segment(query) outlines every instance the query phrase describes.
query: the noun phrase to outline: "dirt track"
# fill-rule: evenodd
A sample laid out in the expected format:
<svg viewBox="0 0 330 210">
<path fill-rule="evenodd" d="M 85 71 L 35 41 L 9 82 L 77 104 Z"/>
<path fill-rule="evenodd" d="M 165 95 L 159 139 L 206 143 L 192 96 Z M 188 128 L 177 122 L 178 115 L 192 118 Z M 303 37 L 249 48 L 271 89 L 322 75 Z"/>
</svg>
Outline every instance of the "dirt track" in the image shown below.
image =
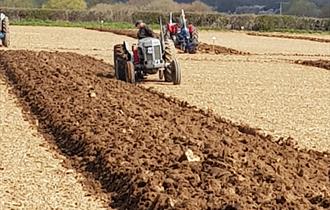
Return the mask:
<svg viewBox="0 0 330 210">
<path fill-rule="evenodd" d="M 297 151 L 292 143 L 281 140 L 277 143 L 246 126 L 236 126 L 212 114 L 201 111 L 182 102 L 153 93 L 142 88 L 128 85 L 103 76 L 112 67 L 91 58 L 69 53 L 52 53 L 44 52 L 38 53 L 22 51 L 0 52 L 0 61 L 2 69 L 13 84 L 22 101 L 37 115 L 41 127 L 55 136 L 57 143 L 79 169 L 92 172 L 100 180 L 112 199 L 111 205 L 118 208 L 139 209 L 171 209 L 243 209 L 261 208 L 268 209 L 315 209 L 330 208 L 330 178 L 329 173 L 330 155 L 311 151 Z M 200 159 L 195 162 L 187 161 L 189 150 Z"/>
</svg>

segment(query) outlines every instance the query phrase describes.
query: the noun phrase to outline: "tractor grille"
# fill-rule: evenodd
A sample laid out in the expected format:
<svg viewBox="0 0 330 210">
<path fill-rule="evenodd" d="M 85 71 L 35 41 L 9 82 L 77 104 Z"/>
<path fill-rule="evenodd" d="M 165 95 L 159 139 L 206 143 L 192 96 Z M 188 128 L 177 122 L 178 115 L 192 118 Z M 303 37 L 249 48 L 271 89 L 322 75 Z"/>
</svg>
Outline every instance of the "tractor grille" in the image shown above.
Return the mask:
<svg viewBox="0 0 330 210">
<path fill-rule="evenodd" d="M 153 61 L 153 54 L 147 54 L 147 61 Z"/>
<path fill-rule="evenodd" d="M 158 60 L 160 60 L 162 56 L 161 55 L 160 48 L 159 44 L 158 46 L 154 46 L 155 59 Z"/>
</svg>

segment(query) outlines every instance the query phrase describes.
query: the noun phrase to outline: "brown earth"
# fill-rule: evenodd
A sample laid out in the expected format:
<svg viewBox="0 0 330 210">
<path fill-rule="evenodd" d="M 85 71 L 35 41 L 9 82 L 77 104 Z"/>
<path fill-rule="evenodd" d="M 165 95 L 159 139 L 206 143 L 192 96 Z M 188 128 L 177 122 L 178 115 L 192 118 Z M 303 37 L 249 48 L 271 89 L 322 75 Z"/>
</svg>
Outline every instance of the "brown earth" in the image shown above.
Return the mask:
<svg viewBox="0 0 330 210">
<path fill-rule="evenodd" d="M 204 43 L 201 42 L 198 47 L 198 53 L 213 54 L 219 54 L 240 55 L 251 55 L 251 53 L 239 51 L 234 49 L 221 46 Z M 103 32 L 110 32 L 119 35 L 124 35 L 133 38 L 137 38 L 137 34 L 136 31 L 132 30 L 124 29 L 104 29 L 86 28 L 90 30 L 95 30 Z M 288 62 L 293 62 L 298 64 L 302 64 L 312 66 L 316 66 L 316 67 L 328 69 L 329 67 L 328 61 L 324 60 L 314 61 L 306 61 L 296 60 L 298 61 L 287 59 Z M 276 35 L 264 34 L 251 32 L 246 34 L 250 35 L 261 36 L 276 37 L 280 37 L 284 38 L 287 36 L 283 35 Z M 326 39 L 317 38 L 313 37 L 299 37 L 293 36 L 290 38 L 294 38 L 308 40 L 308 39 L 315 40 L 323 40 L 323 42 L 327 42 Z M 271 55 L 282 55 L 287 56 L 287 54 L 281 53 L 274 54 L 274 53 Z M 296 54 L 298 53 L 291 55 L 292 56 L 305 56 L 302 54 Z M 199 59 L 202 60 L 206 60 L 204 59 Z M 321 56 L 323 55 L 319 55 L 317 56 Z"/>
<path fill-rule="evenodd" d="M 280 38 L 295 39 L 306 40 L 318 42 L 325 43 L 330 43 L 330 39 L 319 38 L 315 37 L 299 36 L 286 35 L 280 34 L 272 34 L 262 33 L 252 32 L 248 32 L 247 35 L 256 36 L 273 37 Z"/>
<path fill-rule="evenodd" d="M 216 54 L 222 54 L 241 55 L 248 55 L 251 53 L 239 51 L 234 49 L 221 46 L 204 43 L 199 43 L 197 50 L 198 50 L 197 53 Z M 103 32 L 110 32 L 119 35 L 124 35 L 133 38 L 137 38 L 137 34 L 136 30 L 120 29 L 104 29 L 87 28 L 87 29 L 100 31 Z"/>
<path fill-rule="evenodd" d="M 185 54 L 177 54 L 182 70 L 182 85 L 176 86 L 157 81 L 157 76 L 144 84 L 166 94 L 177 97 L 201 108 L 210 108 L 223 117 L 234 121 L 247 123 L 277 137 L 291 137 L 297 140 L 301 147 L 322 151 L 330 150 L 330 129 L 328 125 L 330 120 L 330 100 L 329 96 L 330 82 L 330 75 L 328 71 L 313 67 L 294 64 L 294 60 L 315 60 L 319 59 L 330 60 L 330 43 L 320 43 L 301 40 L 284 39 L 249 36 L 244 33 L 236 32 L 200 31 L 200 41 L 213 44 L 212 37 L 216 37 L 215 44 L 244 51 L 256 53 L 256 55 L 243 56 L 239 55 Z M 126 40 L 130 43 L 136 43 L 135 39 L 110 33 L 106 33 L 78 28 L 44 27 L 12 26 L 12 42 L 11 49 L 21 49 L 74 52 L 95 57 L 111 64 L 113 63 L 113 46 Z M 80 37 L 90 37 L 84 40 Z"/>
<path fill-rule="evenodd" d="M 319 59 L 321 60 L 299 60 L 295 61 L 296 64 L 300 64 L 304 65 L 317 67 L 322 68 L 329 70 L 330 70 L 330 60 L 323 60 Z"/>
<path fill-rule="evenodd" d="M 271 137 L 259 134 L 256 130 L 243 125 L 235 125 L 209 112 L 203 111 L 189 105 L 185 102 L 166 97 L 159 93 L 137 86 L 124 83 L 111 79 L 112 74 L 106 73 L 113 69 L 109 65 L 88 56 L 82 56 L 72 53 L 16 51 L 0 52 L 0 72 L 6 75 L 13 86 L 24 107 L 29 109 L 38 118 L 40 129 L 53 135 L 58 145 L 77 166 L 87 172 L 92 172 L 112 198 L 111 206 L 121 209 L 294 209 L 330 209 L 330 154 L 296 149 L 296 145 L 290 140 L 279 139 L 275 143 Z"/>
</svg>

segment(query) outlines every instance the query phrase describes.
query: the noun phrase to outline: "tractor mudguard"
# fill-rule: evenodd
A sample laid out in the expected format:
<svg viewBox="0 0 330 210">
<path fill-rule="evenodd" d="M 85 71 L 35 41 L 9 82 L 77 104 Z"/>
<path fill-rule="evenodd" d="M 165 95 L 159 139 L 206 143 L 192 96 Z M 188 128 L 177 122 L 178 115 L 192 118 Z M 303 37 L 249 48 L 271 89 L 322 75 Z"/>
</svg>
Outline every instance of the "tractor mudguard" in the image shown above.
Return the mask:
<svg viewBox="0 0 330 210">
<path fill-rule="evenodd" d="M 123 42 L 124 50 L 128 55 L 128 60 L 133 62 L 134 60 L 133 52 L 130 50 L 128 42 L 125 41 Z"/>
</svg>

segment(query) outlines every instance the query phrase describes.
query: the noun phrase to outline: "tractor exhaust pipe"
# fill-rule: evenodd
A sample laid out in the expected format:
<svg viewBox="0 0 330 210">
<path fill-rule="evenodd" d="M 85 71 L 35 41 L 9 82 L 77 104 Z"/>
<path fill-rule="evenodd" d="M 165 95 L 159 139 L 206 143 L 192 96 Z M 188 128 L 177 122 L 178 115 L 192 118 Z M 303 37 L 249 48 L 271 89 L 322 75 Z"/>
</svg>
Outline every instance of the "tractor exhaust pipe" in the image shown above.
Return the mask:
<svg viewBox="0 0 330 210">
<path fill-rule="evenodd" d="M 159 19 L 160 29 L 160 38 L 161 46 L 164 52 L 165 48 L 165 40 L 164 29 L 162 21 L 162 17 L 160 15 Z"/>
<path fill-rule="evenodd" d="M 170 22 L 171 26 L 173 22 L 173 14 L 174 13 L 170 12 Z"/>
<path fill-rule="evenodd" d="M 185 15 L 183 8 L 181 11 L 181 15 L 183 26 L 186 30 L 187 29 L 187 25 Z"/>
</svg>

